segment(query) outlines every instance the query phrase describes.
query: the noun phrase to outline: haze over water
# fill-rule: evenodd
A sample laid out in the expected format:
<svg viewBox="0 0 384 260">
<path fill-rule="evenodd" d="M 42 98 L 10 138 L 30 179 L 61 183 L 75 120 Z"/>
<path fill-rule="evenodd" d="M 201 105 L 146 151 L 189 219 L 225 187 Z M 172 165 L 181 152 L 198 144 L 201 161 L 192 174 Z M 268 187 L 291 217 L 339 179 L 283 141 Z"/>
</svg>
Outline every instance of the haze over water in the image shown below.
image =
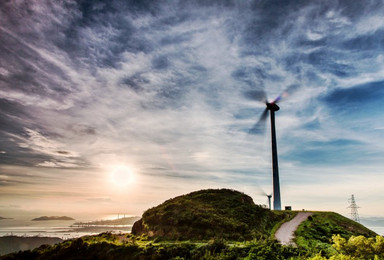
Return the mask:
<svg viewBox="0 0 384 260">
<path fill-rule="evenodd" d="M 75 238 L 87 235 L 93 235 L 101 233 L 102 231 L 94 229 L 82 230 L 77 226 L 69 227 L 77 222 L 82 222 L 86 223 L 91 221 L 100 220 L 112 220 L 125 215 L 123 214 L 113 215 L 106 215 L 94 220 L 86 219 L 81 220 L 51 221 L 40 221 L 22 220 L 6 219 L 0 221 L 0 236 L 10 236 L 8 235 L 25 236 L 58 237 L 62 239 L 68 239 Z M 384 236 L 384 221 L 382 218 L 380 223 L 373 225 L 364 219 L 362 219 L 361 223 L 378 234 Z M 117 233 L 127 233 L 131 229 L 132 225 L 102 225 L 105 230 L 110 230 Z M 127 214 L 126 217 L 130 217 Z"/>
<path fill-rule="evenodd" d="M 40 221 L 9 219 L 4 219 L 0 221 L 0 236 L 14 235 L 19 236 L 37 236 L 58 237 L 64 239 L 68 239 L 88 235 L 92 235 L 101 233 L 100 227 L 114 232 L 128 232 L 133 225 L 119 225 L 115 224 L 93 225 L 86 225 L 86 230 L 83 226 L 73 225 L 80 222 L 86 223 L 103 220 L 112 220 L 120 219 L 125 215 L 118 215 L 110 215 L 102 216 L 98 219 L 66 220 L 56 220 Z M 127 214 L 126 217 L 130 217 Z"/>
</svg>

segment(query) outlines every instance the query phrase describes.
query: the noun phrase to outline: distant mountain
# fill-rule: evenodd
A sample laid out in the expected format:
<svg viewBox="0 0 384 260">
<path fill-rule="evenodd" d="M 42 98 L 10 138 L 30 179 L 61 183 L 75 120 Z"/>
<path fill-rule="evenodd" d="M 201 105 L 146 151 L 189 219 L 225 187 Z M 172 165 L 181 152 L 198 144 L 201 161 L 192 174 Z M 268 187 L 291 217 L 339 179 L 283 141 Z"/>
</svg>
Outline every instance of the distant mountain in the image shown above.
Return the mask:
<svg viewBox="0 0 384 260">
<path fill-rule="evenodd" d="M 41 217 L 32 219 L 32 221 L 42 221 L 59 220 L 76 220 L 72 218 L 67 216 L 43 216 Z"/>
</svg>

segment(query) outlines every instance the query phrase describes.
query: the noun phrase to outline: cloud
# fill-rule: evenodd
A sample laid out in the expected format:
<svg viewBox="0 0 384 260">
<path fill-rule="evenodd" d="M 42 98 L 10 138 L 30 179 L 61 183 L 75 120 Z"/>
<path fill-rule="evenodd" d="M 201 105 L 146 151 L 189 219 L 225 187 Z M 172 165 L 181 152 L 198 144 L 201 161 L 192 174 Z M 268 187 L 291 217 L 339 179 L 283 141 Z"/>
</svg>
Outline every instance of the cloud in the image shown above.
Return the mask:
<svg viewBox="0 0 384 260">
<path fill-rule="evenodd" d="M 111 198 L 90 198 L 85 201 L 89 202 L 96 203 L 101 203 L 108 204 L 113 202 Z"/>
<path fill-rule="evenodd" d="M 76 160 L 65 160 L 63 161 L 52 160 L 48 161 L 45 161 L 41 163 L 39 163 L 35 166 L 45 167 L 49 167 L 66 168 L 75 168 L 79 167 L 79 166 Z"/>
<path fill-rule="evenodd" d="M 382 88 L 384 81 L 380 81 L 376 82 L 371 82 L 367 84 L 358 85 L 347 88 L 336 89 L 328 94 L 324 99 L 330 106 L 333 106 L 338 109 L 342 108 L 344 104 L 348 104 L 348 108 L 356 106 L 359 106 L 360 109 L 366 106 L 366 104 L 370 104 L 380 102 L 379 96 L 380 97 L 384 94 Z"/>
<path fill-rule="evenodd" d="M 8 135 L 15 139 L 18 146 L 23 149 L 32 151 L 30 157 L 36 157 L 34 158 L 41 161 L 48 157 L 52 159 L 42 162 L 36 163 L 36 166 L 45 167 L 81 167 L 83 163 L 78 153 L 73 151 L 65 150 L 65 145 L 64 144 L 54 140 L 50 137 L 45 136 L 35 130 L 25 128 L 24 133 L 27 137 L 21 135 L 9 134 Z"/>
<path fill-rule="evenodd" d="M 266 184 L 270 177 L 270 151 L 269 136 L 251 136 L 247 132 L 257 121 L 265 106 L 262 102 L 247 99 L 244 94 L 256 90 L 265 92 L 267 98 L 274 99 L 290 86 L 297 86 L 294 92 L 279 103 L 281 109 L 276 115 L 278 141 L 281 164 L 287 166 L 289 173 L 311 165 L 321 167 L 329 178 L 331 168 L 368 162 L 380 168 L 381 130 L 382 114 L 380 109 L 370 109 L 372 105 L 379 108 L 383 94 L 380 87 L 383 81 L 382 33 L 384 26 L 378 19 L 383 10 L 378 1 L 356 1 L 347 5 L 330 1 L 298 1 L 294 2 L 268 1 L 228 1 L 148 2 L 116 1 L 80 2 L 64 1 L 52 3 L 46 1 L 34 2 L 1 2 L 0 37 L 3 43 L 0 47 L 0 139 L 2 143 L 0 161 L 1 165 L 30 166 L 21 172 L 33 172 L 41 180 L 48 178 L 45 184 L 58 189 L 58 193 L 72 186 L 80 190 L 93 184 L 103 186 L 110 165 L 127 164 L 136 166 L 143 190 L 150 190 L 151 198 L 139 191 L 134 198 L 145 205 L 161 190 L 166 195 L 211 185 L 233 186 L 252 191 L 251 182 Z M 115 198 L 105 186 L 102 193 L 88 198 Z M 62 189 L 54 183 L 58 180 L 66 184 Z M 175 191 L 163 191 L 170 184 Z M 36 168 L 45 174 L 36 174 Z M 347 174 L 345 168 L 339 175 Z M 296 176 L 299 181 L 303 174 Z"/>
<path fill-rule="evenodd" d="M 24 141 L 26 142 L 21 142 L 20 141 L 19 146 L 25 148 L 29 148 L 35 151 L 48 154 L 50 155 L 68 157 L 75 157 L 78 155 L 74 152 L 64 151 L 59 150 L 65 145 L 50 139 L 44 136 L 38 132 L 34 130 L 30 129 L 25 129 L 25 131 L 28 136 Z"/>
<path fill-rule="evenodd" d="M 7 205 L 0 205 L 0 208 L 8 208 L 15 209 L 20 208 L 20 205 L 16 205 L 11 204 Z"/>
</svg>

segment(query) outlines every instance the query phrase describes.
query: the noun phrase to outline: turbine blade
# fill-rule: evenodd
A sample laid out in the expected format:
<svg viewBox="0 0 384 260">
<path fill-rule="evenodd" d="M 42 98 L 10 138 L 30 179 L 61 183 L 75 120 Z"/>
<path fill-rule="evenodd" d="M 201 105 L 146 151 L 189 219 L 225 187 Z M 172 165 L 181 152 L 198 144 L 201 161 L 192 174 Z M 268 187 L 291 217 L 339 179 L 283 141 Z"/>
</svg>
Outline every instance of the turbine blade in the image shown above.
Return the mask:
<svg viewBox="0 0 384 260">
<path fill-rule="evenodd" d="M 277 97 L 276 97 L 272 103 L 277 103 L 281 101 L 283 99 L 285 99 L 291 95 L 295 92 L 297 91 L 300 86 L 297 84 L 292 84 L 285 88 L 285 90 Z"/>
<path fill-rule="evenodd" d="M 265 196 L 269 196 L 268 195 L 265 191 L 261 189 L 262 190 L 260 190 L 256 193 L 259 195 Z"/>
<path fill-rule="evenodd" d="M 259 195 L 268 196 L 268 195 L 261 186 L 257 183 L 256 182 L 255 187 L 257 190 L 257 194 Z"/>
<path fill-rule="evenodd" d="M 244 93 L 244 96 L 249 99 L 252 100 L 260 101 L 262 102 L 266 102 L 266 94 L 264 90 L 252 90 Z"/>
<path fill-rule="evenodd" d="M 263 134 L 265 132 L 266 124 L 265 122 L 267 118 L 268 114 L 268 109 L 266 108 L 263 112 L 259 120 L 258 121 L 249 131 L 250 134 Z"/>
</svg>

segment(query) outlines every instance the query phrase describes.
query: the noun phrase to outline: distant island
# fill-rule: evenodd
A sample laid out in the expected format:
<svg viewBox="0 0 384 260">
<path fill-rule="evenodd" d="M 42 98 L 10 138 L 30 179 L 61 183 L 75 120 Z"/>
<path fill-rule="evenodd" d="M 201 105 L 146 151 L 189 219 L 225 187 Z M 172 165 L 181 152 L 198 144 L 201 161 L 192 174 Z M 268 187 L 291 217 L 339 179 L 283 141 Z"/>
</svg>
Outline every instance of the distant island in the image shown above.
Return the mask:
<svg viewBox="0 0 384 260">
<path fill-rule="evenodd" d="M 71 231 L 82 232 L 108 232 L 115 231 L 126 232 L 130 232 L 134 223 L 141 218 L 139 217 L 125 217 L 121 218 L 108 220 L 103 220 L 84 222 L 76 222 L 69 227 L 75 228 Z"/>
<path fill-rule="evenodd" d="M 72 218 L 67 216 L 43 216 L 41 217 L 32 219 L 32 221 L 42 221 L 59 220 L 76 220 Z"/>
<path fill-rule="evenodd" d="M 0 215 L 0 220 L 8 219 L 12 219 L 13 218 L 9 218 L 1 217 Z"/>
<path fill-rule="evenodd" d="M 101 220 L 86 222 L 77 222 L 72 225 L 74 226 L 95 226 L 114 225 L 133 225 L 136 221 L 140 219 L 140 217 L 136 216 L 132 216 L 134 217 L 126 217 L 108 220 Z"/>
</svg>

